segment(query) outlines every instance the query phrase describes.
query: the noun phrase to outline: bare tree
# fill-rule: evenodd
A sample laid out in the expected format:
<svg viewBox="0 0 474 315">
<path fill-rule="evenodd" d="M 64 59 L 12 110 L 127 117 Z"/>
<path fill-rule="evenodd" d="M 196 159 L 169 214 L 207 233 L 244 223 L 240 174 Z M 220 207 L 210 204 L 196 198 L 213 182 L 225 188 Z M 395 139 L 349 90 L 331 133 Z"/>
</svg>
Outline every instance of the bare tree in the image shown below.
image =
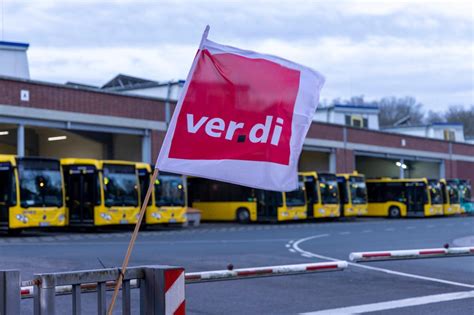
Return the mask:
<svg viewBox="0 0 474 315">
<path fill-rule="evenodd" d="M 424 114 L 422 109 L 423 105 L 417 101 L 414 97 L 407 96 L 402 98 L 392 97 L 385 97 L 380 100 L 377 104 L 380 110 L 379 117 L 379 123 L 381 127 L 388 127 L 393 126 L 397 122 L 406 120 L 408 124 L 413 125 L 421 124 L 423 122 Z"/>
<path fill-rule="evenodd" d="M 445 115 L 444 113 L 436 112 L 430 110 L 427 114 L 425 119 L 426 123 L 430 124 L 434 123 L 438 123 L 445 122 Z"/>
<path fill-rule="evenodd" d="M 353 96 L 349 99 L 343 99 L 339 98 L 339 97 L 332 100 L 331 105 L 353 105 L 357 106 L 370 105 L 375 105 L 378 103 L 375 101 L 367 101 L 364 99 L 364 95 L 360 95 L 358 96 Z"/>
<path fill-rule="evenodd" d="M 444 114 L 446 122 L 455 123 L 462 123 L 464 126 L 464 132 L 465 136 L 472 137 L 474 136 L 474 104 L 469 108 L 465 108 L 459 105 L 454 105 L 449 107 L 445 114 Z"/>
</svg>

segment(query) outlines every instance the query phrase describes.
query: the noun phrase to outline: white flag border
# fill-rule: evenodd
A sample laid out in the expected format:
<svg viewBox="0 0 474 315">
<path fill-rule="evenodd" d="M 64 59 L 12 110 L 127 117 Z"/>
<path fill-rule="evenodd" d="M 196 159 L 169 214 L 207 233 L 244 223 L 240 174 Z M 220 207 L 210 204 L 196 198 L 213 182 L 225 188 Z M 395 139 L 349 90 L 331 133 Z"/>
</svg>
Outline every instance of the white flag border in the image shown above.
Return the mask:
<svg viewBox="0 0 474 315">
<path fill-rule="evenodd" d="M 268 55 L 224 45 L 207 40 L 209 26 L 207 26 L 201 41 L 198 52 L 195 57 L 177 104 L 157 160 L 155 167 L 163 171 L 173 172 L 191 176 L 202 177 L 267 190 L 290 191 L 298 188 L 297 171 L 299 156 L 303 146 L 304 139 L 312 122 L 312 118 L 319 101 L 319 92 L 323 85 L 325 80 L 321 74 L 309 68 L 276 56 Z M 224 159 L 216 160 L 194 160 L 169 158 L 169 152 L 177 121 L 190 82 L 203 49 L 207 49 L 211 54 L 230 53 L 253 59 L 266 59 L 286 67 L 300 71 L 300 83 L 294 109 L 292 125 L 292 135 L 290 141 L 290 156 L 289 165 L 285 165 L 262 161 L 248 161 Z M 270 176 L 262 178 L 262 168 L 266 168 L 265 173 Z M 309 101 L 313 106 L 305 106 Z M 219 170 L 218 176 L 214 171 Z M 269 188 L 271 185 L 275 189 Z"/>
</svg>

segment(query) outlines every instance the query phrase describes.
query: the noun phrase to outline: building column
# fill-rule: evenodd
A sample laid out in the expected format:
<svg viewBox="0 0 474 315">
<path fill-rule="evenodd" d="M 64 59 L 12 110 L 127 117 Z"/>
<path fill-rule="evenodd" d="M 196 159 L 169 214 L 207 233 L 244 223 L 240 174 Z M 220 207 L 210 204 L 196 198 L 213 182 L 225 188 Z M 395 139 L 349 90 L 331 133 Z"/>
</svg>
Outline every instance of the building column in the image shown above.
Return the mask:
<svg viewBox="0 0 474 315">
<path fill-rule="evenodd" d="M 400 159 L 401 166 L 400 164 L 399 169 L 399 177 L 400 179 L 404 179 L 405 177 L 405 172 L 404 174 L 405 168 L 404 170 L 403 165 L 405 165 L 404 163 L 404 159 Z"/>
<path fill-rule="evenodd" d="M 171 92 L 172 86 L 171 81 L 169 81 L 167 87 L 167 96 L 165 104 L 165 116 L 166 128 L 168 129 L 171 118 L 171 111 L 170 104 Z"/>
<path fill-rule="evenodd" d="M 150 130 L 147 129 L 142 137 L 142 161 L 145 163 L 151 163 L 151 139 Z"/>
<path fill-rule="evenodd" d="M 446 173 L 446 165 L 445 160 L 442 160 L 439 165 L 439 178 L 447 178 Z M 450 171 L 449 177 L 453 177 L 453 175 Z M 450 164 L 453 162 L 449 161 Z"/>
<path fill-rule="evenodd" d="M 25 133 L 24 126 L 23 124 L 19 124 L 17 128 L 17 156 L 19 157 L 23 157 L 25 154 Z"/>
<path fill-rule="evenodd" d="M 337 160 L 336 159 L 336 150 L 332 149 L 329 155 L 329 172 L 331 173 L 335 173 L 337 172 L 336 165 Z"/>
</svg>

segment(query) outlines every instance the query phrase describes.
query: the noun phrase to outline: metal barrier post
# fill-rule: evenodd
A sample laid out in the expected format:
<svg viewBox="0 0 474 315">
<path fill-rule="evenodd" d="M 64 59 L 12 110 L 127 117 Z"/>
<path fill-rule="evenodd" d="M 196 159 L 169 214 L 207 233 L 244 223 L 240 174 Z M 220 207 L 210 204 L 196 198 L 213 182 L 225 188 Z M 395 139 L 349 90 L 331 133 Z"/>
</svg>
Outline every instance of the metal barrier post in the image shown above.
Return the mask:
<svg viewBox="0 0 474 315">
<path fill-rule="evenodd" d="M 39 281 L 39 285 L 37 285 L 38 292 L 35 296 L 39 303 L 39 307 L 35 311 L 36 315 L 55 315 L 55 310 L 56 278 L 54 274 L 50 274 L 46 275 L 39 275 L 38 279 Z"/>
<path fill-rule="evenodd" d="M 149 315 L 157 315 L 174 314 L 178 315 L 185 314 L 185 281 L 184 268 L 167 266 L 145 267 L 145 283 L 144 314 Z"/>
<path fill-rule="evenodd" d="M 20 272 L 16 270 L 7 270 L 3 271 L 0 271 L 0 315 L 20 314 Z"/>
<path fill-rule="evenodd" d="M 140 311 L 140 315 L 145 315 L 145 310 L 146 292 L 146 283 L 144 279 L 140 279 L 138 280 L 139 284 L 139 299 Z"/>
</svg>

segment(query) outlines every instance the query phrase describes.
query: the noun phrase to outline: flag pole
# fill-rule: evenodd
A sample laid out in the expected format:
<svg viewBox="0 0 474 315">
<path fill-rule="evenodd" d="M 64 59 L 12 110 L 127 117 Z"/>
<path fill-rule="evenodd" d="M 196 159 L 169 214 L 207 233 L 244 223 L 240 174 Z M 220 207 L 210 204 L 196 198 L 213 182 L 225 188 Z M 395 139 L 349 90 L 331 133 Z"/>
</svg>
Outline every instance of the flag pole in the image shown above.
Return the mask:
<svg viewBox="0 0 474 315">
<path fill-rule="evenodd" d="M 129 261 L 142 221 L 153 189 L 155 181 L 159 172 L 157 168 L 155 168 L 149 185 L 142 205 L 139 214 L 138 220 L 136 224 L 128 246 L 128 247 L 122 266 L 115 284 L 114 291 L 108 310 L 107 314 L 112 315 L 113 310 L 115 302 L 117 298 L 119 290 L 122 284 L 123 280 Z"/>
<path fill-rule="evenodd" d="M 113 310 L 118 294 L 120 288 L 122 284 L 124 275 L 130 258 L 131 253 L 133 249 L 144 214 L 151 194 L 154 183 L 158 174 L 158 170 L 159 169 L 155 168 L 143 203 L 140 210 L 139 217 L 137 222 L 128 247 L 127 252 L 123 261 L 122 267 L 118 276 L 115 286 L 113 295 L 107 313 L 108 315 L 112 315 Z M 208 36 L 208 34 L 211 26 L 207 25 L 206 26 L 200 41 L 199 48 L 201 50 L 204 43 Z M 191 77 L 192 71 L 191 70 L 187 77 L 185 86 L 183 92 L 185 92 L 189 83 Z M 180 102 L 182 102 L 183 94 L 182 92 L 178 102 L 178 106 L 180 106 Z M 192 70 L 196 61 L 195 58 L 192 68 Z"/>
</svg>

